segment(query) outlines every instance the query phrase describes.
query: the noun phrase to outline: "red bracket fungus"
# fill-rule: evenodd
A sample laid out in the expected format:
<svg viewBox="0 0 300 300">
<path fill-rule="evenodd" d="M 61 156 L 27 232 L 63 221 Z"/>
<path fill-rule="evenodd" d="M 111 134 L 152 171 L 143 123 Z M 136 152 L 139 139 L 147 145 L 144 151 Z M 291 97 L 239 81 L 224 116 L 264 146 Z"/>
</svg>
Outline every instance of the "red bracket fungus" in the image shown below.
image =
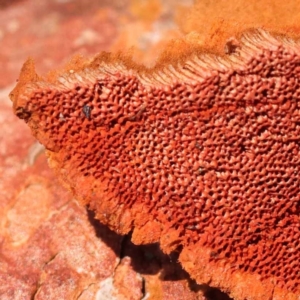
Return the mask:
<svg viewBox="0 0 300 300">
<path fill-rule="evenodd" d="M 27 122 L 36 138 L 48 149 L 49 164 L 82 204 L 87 204 L 99 220 L 120 234 L 133 231 L 132 239 L 136 244 L 159 242 L 166 254 L 178 248 L 181 252 L 179 259 L 182 265 L 198 283 L 208 283 L 229 293 L 235 299 L 300 299 L 300 216 L 300 177 L 300 42 L 258 30 L 244 33 L 234 51 L 222 56 L 196 52 L 189 53 L 184 59 L 148 70 L 135 66 L 127 59 L 102 54 L 90 61 L 77 61 L 63 70 L 43 78 L 36 75 L 32 61 L 25 62 L 19 81 L 11 96 L 16 115 Z"/>
</svg>

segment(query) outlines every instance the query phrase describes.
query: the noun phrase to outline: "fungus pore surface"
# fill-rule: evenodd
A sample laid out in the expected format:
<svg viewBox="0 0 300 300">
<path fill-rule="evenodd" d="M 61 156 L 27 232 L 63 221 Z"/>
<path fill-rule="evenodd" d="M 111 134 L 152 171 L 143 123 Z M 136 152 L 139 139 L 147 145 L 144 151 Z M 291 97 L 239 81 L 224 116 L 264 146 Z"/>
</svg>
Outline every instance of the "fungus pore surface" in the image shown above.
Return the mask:
<svg viewBox="0 0 300 300">
<path fill-rule="evenodd" d="M 122 235 L 132 231 L 132 239 L 137 244 L 159 242 L 164 252 L 181 251 L 179 259 L 183 266 L 198 283 L 208 283 L 230 293 L 234 299 L 299 299 L 300 289 L 299 171 L 300 165 L 300 45 L 297 41 L 258 30 L 244 33 L 234 50 L 222 56 L 196 52 L 179 61 L 149 70 L 134 66 L 127 60 L 101 55 L 92 60 L 71 65 L 64 70 L 43 78 L 36 75 L 32 61 L 25 63 L 18 83 L 11 96 L 16 115 L 26 121 L 36 137 L 47 149 L 50 165 L 82 204 L 87 204 L 99 220 Z"/>
</svg>

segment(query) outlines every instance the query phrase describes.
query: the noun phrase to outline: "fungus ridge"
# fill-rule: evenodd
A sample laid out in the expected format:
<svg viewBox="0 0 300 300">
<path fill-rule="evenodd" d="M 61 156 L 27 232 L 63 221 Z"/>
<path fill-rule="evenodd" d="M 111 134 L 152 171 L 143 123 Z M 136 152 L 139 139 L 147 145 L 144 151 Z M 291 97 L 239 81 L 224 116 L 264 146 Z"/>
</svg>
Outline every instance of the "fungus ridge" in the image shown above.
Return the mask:
<svg viewBox="0 0 300 300">
<path fill-rule="evenodd" d="M 25 64 L 19 83 L 11 95 L 15 113 L 26 121 L 39 141 L 48 149 L 49 162 L 65 185 L 71 190 L 79 201 L 94 210 L 98 219 L 123 235 L 133 230 L 133 241 L 137 243 L 159 242 L 166 253 L 183 248 L 180 258 L 183 265 L 198 282 L 207 280 L 228 291 L 238 299 L 251 295 L 252 299 L 264 299 L 284 293 L 286 299 L 296 299 L 300 292 L 299 264 L 300 248 L 299 153 L 300 121 L 299 106 L 300 44 L 292 40 L 272 35 L 261 30 L 243 34 L 239 46 L 234 53 L 222 57 L 209 54 L 192 55 L 183 61 L 150 71 L 129 68 L 125 60 L 109 61 L 96 58 L 78 70 L 69 69 L 48 80 L 36 76 L 31 62 Z M 198 271 L 204 261 L 213 270 L 228 270 L 230 275 L 222 280 L 212 273 L 208 276 Z M 241 276 L 249 276 L 257 288 L 255 296 L 249 291 L 241 292 L 236 285 L 242 284 Z"/>
</svg>

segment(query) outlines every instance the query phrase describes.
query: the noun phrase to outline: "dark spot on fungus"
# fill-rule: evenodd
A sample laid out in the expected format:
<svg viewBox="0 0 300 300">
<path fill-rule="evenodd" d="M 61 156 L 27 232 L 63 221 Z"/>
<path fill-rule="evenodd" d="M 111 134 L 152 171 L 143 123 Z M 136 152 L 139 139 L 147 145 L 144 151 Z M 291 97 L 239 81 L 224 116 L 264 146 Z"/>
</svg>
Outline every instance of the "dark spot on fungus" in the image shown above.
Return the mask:
<svg viewBox="0 0 300 300">
<path fill-rule="evenodd" d="M 206 171 L 207 170 L 203 167 L 199 167 L 201 168 L 198 168 L 198 174 L 200 175 L 204 175 Z"/>
<path fill-rule="evenodd" d="M 91 107 L 87 105 L 84 105 L 82 110 L 84 114 L 87 119 L 90 119 L 91 115 Z"/>
<path fill-rule="evenodd" d="M 31 112 L 28 111 L 22 107 L 18 107 L 15 111 L 15 113 L 20 119 L 24 119 L 25 121 L 26 122 L 27 122 L 31 115 Z"/>
</svg>

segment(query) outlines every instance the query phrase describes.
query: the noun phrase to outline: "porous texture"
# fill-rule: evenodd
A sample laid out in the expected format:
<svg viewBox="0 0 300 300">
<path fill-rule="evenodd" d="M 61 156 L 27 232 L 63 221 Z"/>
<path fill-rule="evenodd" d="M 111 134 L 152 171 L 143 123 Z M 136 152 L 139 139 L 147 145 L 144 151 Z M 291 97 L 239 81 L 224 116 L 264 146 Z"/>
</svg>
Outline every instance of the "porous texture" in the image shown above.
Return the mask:
<svg viewBox="0 0 300 300">
<path fill-rule="evenodd" d="M 8 91 L 0 90 L 0 126 L 2 135 L 0 141 L 0 284 L 0 300 L 25 300 L 29 299 L 42 300 L 72 299 L 85 300 L 97 299 L 118 300 L 124 299 L 173 300 L 229 300 L 229 298 L 219 292 L 195 284 L 177 262 L 176 256 L 171 259 L 160 251 L 158 245 L 134 246 L 129 238 L 118 235 L 94 219 L 92 213 L 77 204 L 70 193 L 63 189 L 47 164 L 43 149 L 39 147 L 25 124 L 13 115 L 7 96 Z"/>
<path fill-rule="evenodd" d="M 300 126 L 299 103 L 300 46 L 297 42 L 280 37 L 275 37 L 264 31 L 246 32 L 237 44 L 228 44 L 227 56 L 219 57 L 197 52 L 172 65 L 167 64 L 150 71 L 131 66 L 129 61 L 101 55 L 92 61 L 78 62 L 61 73 L 54 73 L 46 78 L 38 78 L 31 60 L 24 65 L 17 87 L 11 94 L 16 115 L 26 121 L 39 141 L 47 148 L 50 165 L 80 202 L 94 210 L 98 219 L 121 235 L 133 230 L 132 240 L 139 244 L 159 241 L 164 252 L 183 249 L 179 258 L 183 266 L 198 283 L 207 282 L 229 292 L 236 299 L 300 299 L 299 257 L 300 253 L 299 203 L 299 144 Z"/>
</svg>

